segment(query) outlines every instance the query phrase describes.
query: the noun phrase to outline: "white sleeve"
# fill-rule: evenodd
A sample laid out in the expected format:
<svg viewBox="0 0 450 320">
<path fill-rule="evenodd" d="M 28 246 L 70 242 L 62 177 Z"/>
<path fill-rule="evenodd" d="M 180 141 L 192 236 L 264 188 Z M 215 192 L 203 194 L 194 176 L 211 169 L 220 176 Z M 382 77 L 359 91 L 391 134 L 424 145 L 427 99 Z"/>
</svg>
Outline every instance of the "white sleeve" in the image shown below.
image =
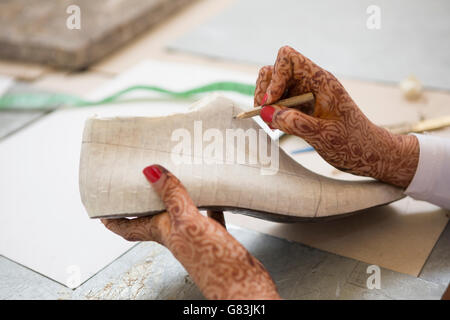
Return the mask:
<svg viewBox="0 0 450 320">
<path fill-rule="evenodd" d="M 450 210 L 450 138 L 443 138 L 430 135 L 414 134 L 418 138 L 420 151 L 418 166 L 415 174 L 405 193 L 415 199 L 419 200 L 423 200 Z"/>
</svg>

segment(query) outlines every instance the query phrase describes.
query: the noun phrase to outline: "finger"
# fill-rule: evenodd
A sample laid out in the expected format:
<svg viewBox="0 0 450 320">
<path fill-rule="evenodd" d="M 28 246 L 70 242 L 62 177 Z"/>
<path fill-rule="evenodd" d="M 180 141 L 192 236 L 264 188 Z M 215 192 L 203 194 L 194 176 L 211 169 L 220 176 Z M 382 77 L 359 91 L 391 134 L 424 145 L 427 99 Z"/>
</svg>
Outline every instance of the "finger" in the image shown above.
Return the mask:
<svg viewBox="0 0 450 320">
<path fill-rule="evenodd" d="M 151 224 L 150 221 L 153 217 L 140 217 L 142 218 L 129 219 L 125 218 L 115 219 L 100 219 L 107 229 L 129 241 L 141 241 L 152 240 Z"/>
<path fill-rule="evenodd" d="M 267 98 L 268 97 L 266 92 L 271 80 L 272 76 L 273 66 L 265 66 L 260 69 L 256 83 L 256 86 L 254 98 L 254 106 L 258 106 L 262 105 L 266 102 Z"/>
<path fill-rule="evenodd" d="M 320 134 L 321 125 L 322 120 L 308 115 L 296 109 L 275 105 L 264 106 L 260 113 L 262 119 L 273 128 L 279 129 L 289 134 L 296 135 L 308 141 L 309 138 L 316 137 Z"/>
<path fill-rule="evenodd" d="M 274 67 L 270 84 L 267 89 L 268 96 L 266 104 L 270 104 L 274 103 L 282 98 L 285 92 L 289 91 L 289 96 L 298 95 L 304 93 L 311 92 L 313 82 L 312 75 L 318 67 L 313 62 L 294 49 L 288 46 L 283 46 L 278 52 L 277 58 Z"/>
<path fill-rule="evenodd" d="M 182 184 L 173 174 L 163 167 L 159 165 L 151 165 L 142 171 L 152 185 L 154 189 L 162 199 L 170 216 L 174 221 L 181 217 L 196 214 L 200 214 L 197 208 L 193 202 L 184 186 Z"/>
<path fill-rule="evenodd" d="M 267 88 L 267 104 L 270 104 L 280 100 L 286 90 L 289 81 L 293 76 L 293 72 L 291 63 L 290 58 L 291 51 L 282 46 L 278 52 L 276 61 L 273 69 L 271 82 Z"/>
<path fill-rule="evenodd" d="M 213 219 L 223 226 L 226 230 L 226 225 L 224 216 L 223 211 L 221 211 L 207 210 L 207 216 Z"/>
</svg>

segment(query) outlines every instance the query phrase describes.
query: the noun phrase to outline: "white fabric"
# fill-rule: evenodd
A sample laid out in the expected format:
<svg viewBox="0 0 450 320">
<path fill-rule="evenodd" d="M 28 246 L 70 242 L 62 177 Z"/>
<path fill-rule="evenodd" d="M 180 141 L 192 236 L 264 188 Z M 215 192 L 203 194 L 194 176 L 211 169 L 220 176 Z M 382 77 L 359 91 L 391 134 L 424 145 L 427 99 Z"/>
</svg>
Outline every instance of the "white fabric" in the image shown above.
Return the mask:
<svg viewBox="0 0 450 320">
<path fill-rule="evenodd" d="M 412 180 L 405 193 L 415 199 L 419 200 L 423 200 L 450 210 L 450 139 L 428 135 L 418 134 L 414 134 L 418 138 L 420 149 L 420 153 L 418 166 L 415 175 Z"/>
</svg>

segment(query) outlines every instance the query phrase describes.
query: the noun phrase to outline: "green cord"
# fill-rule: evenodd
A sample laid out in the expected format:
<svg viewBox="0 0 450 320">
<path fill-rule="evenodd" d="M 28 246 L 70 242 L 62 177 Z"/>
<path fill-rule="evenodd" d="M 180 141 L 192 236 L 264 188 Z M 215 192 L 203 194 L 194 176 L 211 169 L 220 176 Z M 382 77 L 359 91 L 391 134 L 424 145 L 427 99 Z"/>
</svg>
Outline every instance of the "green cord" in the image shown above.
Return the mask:
<svg viewBox="0 0 450 320">
<path fill-rule="evenodd" d="M 72 95 L 47 93 L 34 93 L 6 94 L 0 97 L 0 109 L 5 108 L 20 108 L 29 109 L 52 108 L 62 105 L 76 107 L 107 104 L 117 101 L 122 96 L 133 91 L 151 91 L 165 94 L 174 98 L 188 98 L 201 93 L 220 91 L 236 92 L 244 95 L 253 96 L 255 89 L 254 85 L 247 84 L 236 82 L 215 82 L 209 84 L 183 91 L 174 91 L 155 86 L 137 85 L 129 87 L 98 101 L 88 101 Z"/>
</svg>

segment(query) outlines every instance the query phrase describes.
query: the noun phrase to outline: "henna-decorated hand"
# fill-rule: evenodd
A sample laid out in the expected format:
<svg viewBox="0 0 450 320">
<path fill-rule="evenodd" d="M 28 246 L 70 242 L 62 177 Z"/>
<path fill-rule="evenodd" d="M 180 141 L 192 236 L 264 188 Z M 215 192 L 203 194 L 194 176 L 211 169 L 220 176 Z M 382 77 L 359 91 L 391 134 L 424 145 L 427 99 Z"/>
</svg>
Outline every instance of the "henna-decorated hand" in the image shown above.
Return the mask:
<svg viewBox="0 0 450 320">
<path fill-rule="evenodd" d="M 204 295 L 208 299 L 280 299 L 275 286 L 270 276 L 261 263 L 255 258 L 236 240 L 228 233 L 222 224 L 213 219 L 201 215 L 179 180 L 164 168 L 158 165 L 153 165 L 144 169 L 145 175 L 165 204 L 167 212 L 151 217 L 145 217 L 133 219 L 101 219 L 107 228 L 130 241 L 156 241 L 166 246 L 185 268 Z"/>
<path fill-rule="evenodd" d="M 291 47 L 285 46 L 279 50 L 275 65 L 261 68 L 257 81 L 254 100 L 256 105 L 267 105 L 261 111 L 261 118 L 273 128 L 279 129 L 287 133 L 296 135 L 306 140 L 325 160 L 338 169 L 358 175 L 369 176 L 388 183 L 402 187 L 407 187 L 414 176 L 417 167 L 419 155 L 419 145 L 416 137 L 411 135 L 395 135 L 369 121 L 361 111 L 341 84 L 331 73 L 323 69 Z M 275 105 L 269 106 L 282 98 L 303 94 L 311 91 L 315 97 L 315 105 L 306 106 L 300 111 Z"/>
</svg>

